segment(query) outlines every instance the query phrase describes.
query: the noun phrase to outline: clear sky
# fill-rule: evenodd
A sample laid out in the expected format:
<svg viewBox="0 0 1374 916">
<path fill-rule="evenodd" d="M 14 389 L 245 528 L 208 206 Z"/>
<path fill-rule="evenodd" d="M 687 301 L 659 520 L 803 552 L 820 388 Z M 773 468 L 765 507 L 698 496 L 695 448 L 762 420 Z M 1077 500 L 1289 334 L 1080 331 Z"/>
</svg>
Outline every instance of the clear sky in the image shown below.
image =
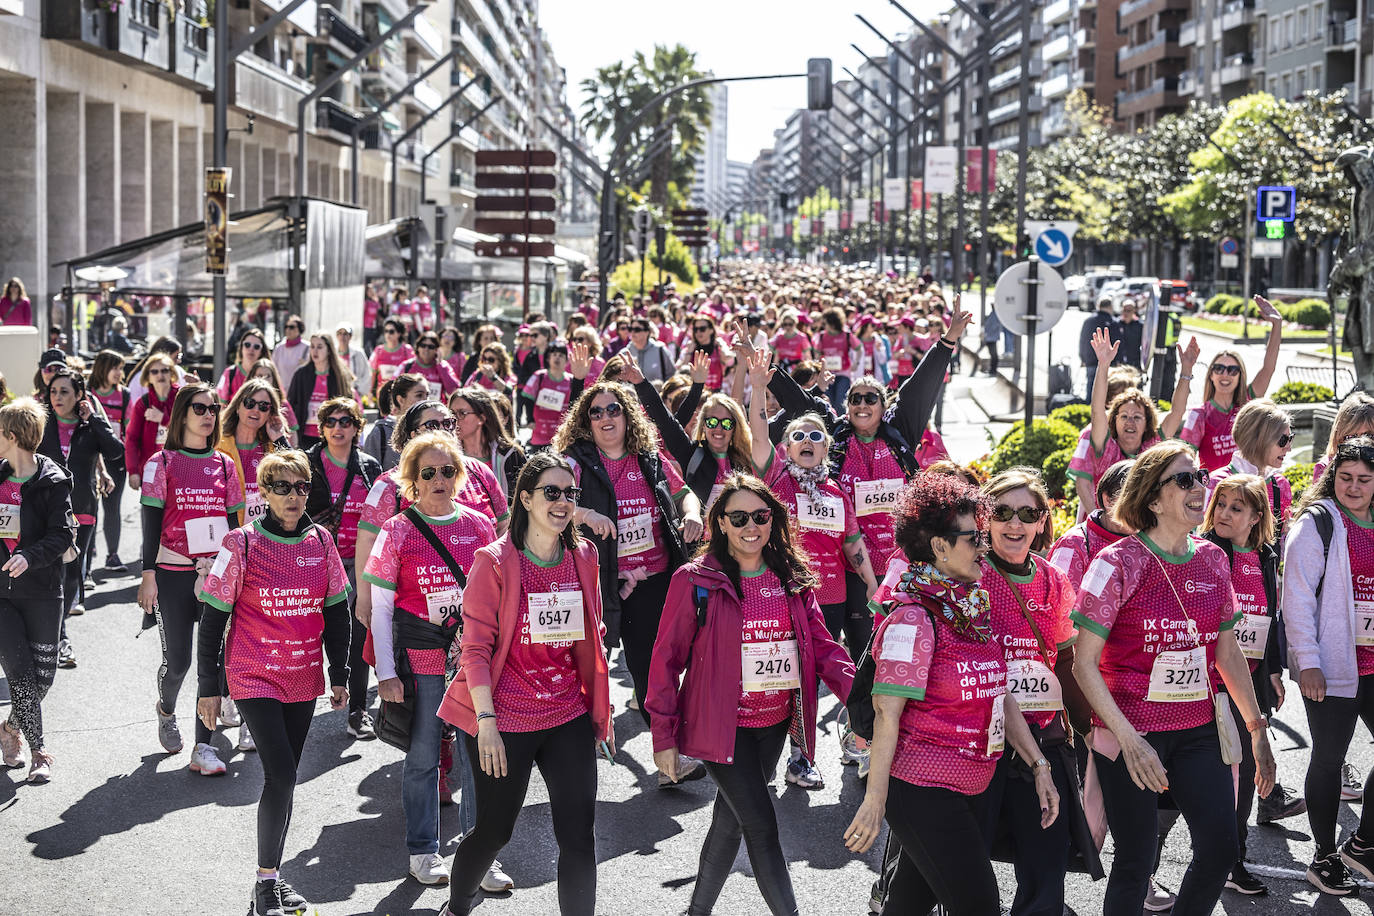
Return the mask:
<svg viewBox="0 0 1374 916">
<path fill-rule="evenodd" d="M 858 12 L 893 40 L 911 27 L 910 20 L 886 0 L 828 0 L 691 0 L 671 4 L 624 0 L 542 0 L 538 17 L 569 80 L 569 102 L 578 113 L 582 104 L 581 81 L 606 64 L 631 57 L 636 50 L 650 51 L 655 44 L 682 44 L 696 52 L 700 68 L 722 76 L 805 71 L 808 57 L 832 57 L 836 81 L 846 78 L 841 66 L 856 70 L 862 59 L 849 43 L 856 43 L 874 58 L 885 48 L 880 39 L 853 15 Z M 728 157 L 750 163 L 762 148 L 773 146 L 773 131 L 782 126 L 788 113 L 806 105 L 805 79 L 793 79 L 729 85 Z M 951 0 L 903 0 L 903 6 L 927 22 L 954 5 Z"/>
</svg>

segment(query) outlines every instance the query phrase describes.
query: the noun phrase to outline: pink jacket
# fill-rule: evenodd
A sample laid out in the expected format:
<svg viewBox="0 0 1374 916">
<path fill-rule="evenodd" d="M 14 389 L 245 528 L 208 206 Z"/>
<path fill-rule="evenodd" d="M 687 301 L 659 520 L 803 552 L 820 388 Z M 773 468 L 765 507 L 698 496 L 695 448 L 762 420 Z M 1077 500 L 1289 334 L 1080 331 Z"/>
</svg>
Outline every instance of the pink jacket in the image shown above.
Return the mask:
<svg viewBox="0 0 1374 916">
<path fill-rule="evenodd" d="M 741 604 L 734 587 L 714 557 L 708 556 L 678 569 L 672 576 L 652 656 L 645 708 L 649 714 L 655 752 L 674 747 L 682 753 L 715 763 L 732 764 L 741 681 Z M 797 737 L 808 760 L 813 756 L 817 714 L 818 675 L 842 701 L 847 698 L 856 668 L 844 649 L 831 638 L 812 590 L 786 598 L 799 650 L 802 715 L 802 732 Z M 698 633 L 694 594 L 698 584 L 708 590 L 706 621 Z"/>
<path fill-rule="evenodd" d="M 450 684 L 438 710 L 438 716 L 468 734 L 476 735 L 477 723 L 469 686 L 492 687 L 498 682 L 520 623 L 520 555 L 507 534 L 476 552 L 462 600 L 463 631 L 459 672 Z M 611 724 L 608 665 L 602 645 L 604 634 L 596 547 L 584 539 L 575 552 L 575 564 L 582 589 L 588 637 L 573 644 L 571 650 L 598 739 L 609 739 Z"/>
</svg>

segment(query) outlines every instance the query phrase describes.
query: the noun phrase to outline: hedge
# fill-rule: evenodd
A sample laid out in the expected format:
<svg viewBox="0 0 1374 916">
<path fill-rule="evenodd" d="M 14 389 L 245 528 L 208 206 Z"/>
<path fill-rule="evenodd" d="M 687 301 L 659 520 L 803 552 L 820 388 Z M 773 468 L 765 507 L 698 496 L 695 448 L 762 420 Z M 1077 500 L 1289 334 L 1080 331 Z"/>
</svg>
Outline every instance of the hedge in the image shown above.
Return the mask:
<svg viewBox="0 0 1374 916">
<path fill-rule="evenodd" d="M 1087 404 L 1070 404 L 1052 410 L 1048 415 L 1049 419 L 1055 419 L 1062 420 L 1081 430 L 1091 423 L 1091 406 Z"/>
<path fill-rule="evenodd" d="M 1015 466 L 1025 466 L 1044 470 L 1051 455 L 1067 448 L 1071 453 L 1077 442 L 1080 429 L 1063 420 L 1046 418 L 1033 420 L 1029 436 L 1025 436 L 1024 423 L 1018 423 L 1005 435 L 994 450 L 989 468 L 990 474 L 996 474 Z"/>
<path fill-rule="evenodd" d="M 1287 478 L 1291 486 L 1293 498 L 1295 502 L 1300 498 L 1303 492 L 1313 481 L 1313 475 L 1314 463 L 1295 463 L 1282 470 L 1282 474 Z"/>
<path fill-rule="evenodd" d="M 1324 329 L 1330 326 L 1332 318 L 1329 304 L 1322 299 L 1306 298 L 1293 303 L 1277 302 L 1273 304 L 1286 322 L 1316 329 Z M 1243 300 L 1238 296 L 1230 294 L 1218 294 L 1208 299 L 1203 308 L 1204 312 L 1223 316 L 1240 317 L 1243 312 L 1251 318 L 1259 318 L 1258 306 L 1252 301 Z"/>
<path fill-rule="evenodd" d="M 1304 404 L 1324 402 L 1334 400 L 1334 393 L 1331 388 L 1317 383 L 1299 382 L 1284 382 L 1271 397 L 1277 404 Z"/>
</svg>

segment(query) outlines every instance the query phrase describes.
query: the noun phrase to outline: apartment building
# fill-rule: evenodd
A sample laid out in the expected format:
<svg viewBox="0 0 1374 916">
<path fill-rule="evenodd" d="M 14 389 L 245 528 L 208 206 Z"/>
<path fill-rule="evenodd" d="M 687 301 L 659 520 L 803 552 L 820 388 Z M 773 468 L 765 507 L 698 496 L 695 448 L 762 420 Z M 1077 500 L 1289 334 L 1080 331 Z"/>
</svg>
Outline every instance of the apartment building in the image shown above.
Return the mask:
<svg viewBox="0 0 1374 916">
<path fill-rule="evenodd" d="M 1208 105 L 1223 105 L 1233 99 L 1263 88 L 1264 55 L 1262 38 L 1264 11 L 1257 8 L 1256 0 L 1194 0 L 1190 17 L 1180 28 L 1179 44 L 1191 56 L 1190 67 L 1179 77 L 1178 92 L 1181 97 L 1199 100 Z"/>
<path fill-rule="evenodd" d="M 1194 0 L 1127 0 L 1118 6 L 1116 26 L 1124 40 L 1116 55 L 1117 70 L 1126 84 L 1115 95 L 1115 116 L 1123 128 L 1132 131 L 1148 128 L 1165 115 L 1182 111 L 1188 100 L 1180 94 L 1180 80 L 1189 68 L 1190 54 L 1180 43 L 1180 29 L 1191 13 Z"/>
<path fill-rule="evenodd" d="M 712 217 L 722 217 L 730 202 L 727 152 L 728 138 L 728 85 L 718 82 L 701 88 L 711 103 L 711 123 L 705 133 L 702 148 L 695 156 L 693 183 L 690 199 L 692 206 L 707 209 Z"/>
</svg>

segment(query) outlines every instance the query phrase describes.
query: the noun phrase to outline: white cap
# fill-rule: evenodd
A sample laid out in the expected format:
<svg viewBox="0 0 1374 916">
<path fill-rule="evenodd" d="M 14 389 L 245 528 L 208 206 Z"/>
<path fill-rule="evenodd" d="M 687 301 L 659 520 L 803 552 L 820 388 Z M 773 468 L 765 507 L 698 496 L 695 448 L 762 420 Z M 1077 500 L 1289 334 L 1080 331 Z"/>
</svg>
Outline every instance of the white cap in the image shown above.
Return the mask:
<svg viewBox="0 0 1374 916">
<path fill-rule="evenodd" d="M 353 327 L 349 322 L 340 322 L 336 328 L 336 333 L 341 332 L 345 332 L 351 336 L 355 333 Z"/>
</svg>

